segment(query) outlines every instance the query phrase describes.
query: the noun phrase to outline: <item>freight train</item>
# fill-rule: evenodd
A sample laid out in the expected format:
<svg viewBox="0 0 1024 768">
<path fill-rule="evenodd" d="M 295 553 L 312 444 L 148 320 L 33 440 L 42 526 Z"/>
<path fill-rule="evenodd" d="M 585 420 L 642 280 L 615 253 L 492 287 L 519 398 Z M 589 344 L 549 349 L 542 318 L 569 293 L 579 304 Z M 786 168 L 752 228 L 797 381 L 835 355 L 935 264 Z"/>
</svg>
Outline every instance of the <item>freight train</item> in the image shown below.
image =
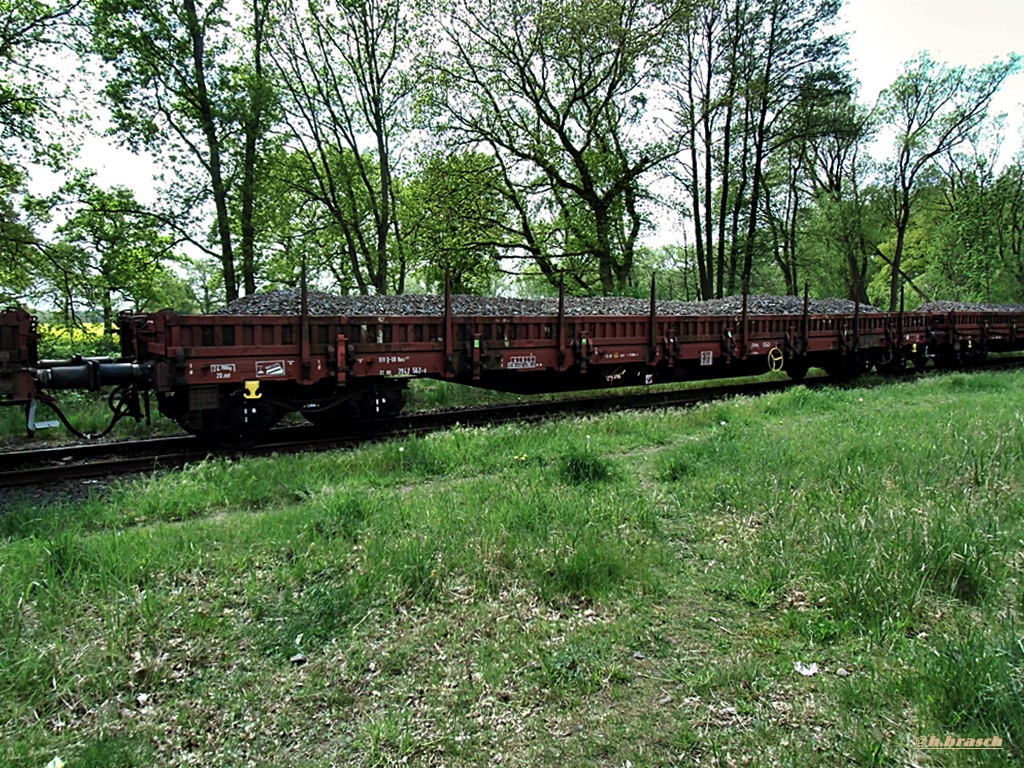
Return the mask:
<svg viewBox="0 0 1024 768">
<path fill-rule="evenodd" d="M 403 409 L 407 384 L 413 378 L 439 379 L 513 393 L 556 392 L 745 376 L 780 370 L 799 380 L 814 366 L 835 377 L 851 377 L 867 371 L 896 372 L 909 366 L 968 367 L 991 353 L 1024 350 L 1024 308 L 973 307 L 907 312 L 882 312 L 851 303 L 837 311 L 795 297 L 782 310 L 770 304 L 753 309 L 746 295 L 731 311 L 699 314 L 654 301 L 653 285 L 651 299 L 615 312 L 590 313 L 578 300 L 569 312 L 564 294 L 546 311 L 509 302 L 454 308 L 450 290 L 425 314 L 403 313 L 402 305 L 357 310 L 362 314 L 311 311 L 305 289 L 297 311 L 190 315 L 169 310 L 121 314 L 119 357 L 39 360 L 37 320 L 22 309 L 0 313 L 0 401 L 25 407 L 31 431 L 37 404 L 49 404 L 69 427 L 53 394 L 57 390 L 98 390 L 111 386 L 112 425 L 122 416 L 147 417 L 153 398 L 161 414 L 217 446 L 240 446 L 260 440 L 286 413 L 297 412 L 313 423 L 337 430 L 393 418 Z"/>
</svg>

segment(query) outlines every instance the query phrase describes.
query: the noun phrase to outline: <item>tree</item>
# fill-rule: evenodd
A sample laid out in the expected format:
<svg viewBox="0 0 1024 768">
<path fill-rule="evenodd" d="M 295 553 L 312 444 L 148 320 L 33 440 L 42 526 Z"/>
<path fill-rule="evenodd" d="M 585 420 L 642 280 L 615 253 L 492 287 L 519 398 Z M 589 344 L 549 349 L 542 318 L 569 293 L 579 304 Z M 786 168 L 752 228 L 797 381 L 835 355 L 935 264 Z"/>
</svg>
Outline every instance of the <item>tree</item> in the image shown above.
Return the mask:
<svg viewBox="0 0 1024 768">
<path fill-rule="evenodd" d="M 37 239 L 17 200 L 25 191 L 25 163 L 30 160 L 57 168 L 64 164 L 68 155 L 59 135 L 53 136 L 72 114 L 70 88 L 53 69 L 51 54 L 64 44 L 67 25 L 72 21 L 78 7 L 78 0 L 3 0 L 0 4 L 0 300 L 7 302 L 22 300 L 31 286 Z"/>
<path fill-rule="evenodd" d="M 894 154 L 884 167 L 889 198 L 889 216 L 895 232 L 889 290 L 889 310 L 895 310 L 898 305 L 902 263 L 912 214 L 917 204 L 922 180 L 934 167 L 935 159 L 968 142 L 986 119 L 990 101 L 1005 80 L 1019 68 L 1020 59 L 1016 54 L 976 69 L 952 67 L 936 62 L 925 52 L 905 65 L 904 71 L 881 95 L 878 107 L 879 117 L 894 131 Z"/>
<path fill-rule="evenodd" d="M 25 223 L 16 202 L 16 197 L 23 189 L 23 176 L 15 166 L 0 161 L 0 304 L 6 306 L 20 301 L 32 285 L 32 269 L 26 269 L 26 265 L 31 265 L 35 257 L 33 249 L 35 237 L 30 226 Z"/>
<path fill-rule="evenodd" d="M 978 142 L 969 142 L 963 150 L 935 159 L 942 175 L 919 194 L 920 202 L 914 224 L 924 231 L 925 278 L 935 294 L 948 299 L 971 302 L 998 302 L 1019 301 L 1024 295 L 1019 268 L 1021 211 L 1020 156 L 1010 163 L 1000 162 L 997 143 L 984 137 Z"/>
<path fill-rule="evenodd" d="M 492 157 L 475 152 L 453 155 L 435 155 L 429 158 L 418 173 L 404 183 L 399 196 L 403 235 L 406 249 L 427 286 L 444 289 L 446 275 L 450 277 L 453 291 L 460 293 L 490 292 L 500 273 L 500 254 L 513 221 L 501 191 L 502 178 Z"/>
<path fill-rule="evenodd" d="M 83 309 L 98 310 L 106 335 L 115 333 L 115 314 L 121 307 L 156 308 L 166 291 L 176 291 L 173 278 L 164 266 L 174 259 L 175 242 L 161 231 L 157 222 L 142 210 L 131 191 L 123 187 L 104 190 L 94 184 L 87 174 L 73 179 L 45 200 L 34 201 L 35 206 L 51 212 L 67 210 L 64 220 L 55 229 L 55 242 L 42 246 L 47 258 L 46 265 L 38 271 L 41 282 L 37 289 L 47 290 L 49 302 L 64 308 L 67 318 L 74 318 Z"/>
<path fill-rule="evenodd" d="M 78 0 L 5 0 L 0 7 L 0 138 L 4 143 L 5 156 L 13 156 L 12 139 L 20 140 L 34 159 L 45 159 L 48 153 L 61 148 L 47 145 L 33 146 L 39 137 L 40 119 L 57 117 L 59 99 L 69 97 L 68 91 L 59 85 L 61 80 L 46 55 L 65 45 L 65 28 L 79 7 Z"/>
<path fill-rule="evenodd" d="M 752 52 L 761 63 L 754 79 L 749 82 L 747 99 L 753 103 L 752 164 L 750 201 L 744 256 L 743 275 L 751 275 L 766 156 L 774 146 L 785 146 L 795 139 L 793 135 L 775 130 L 776 124 L 787 125 L 781 117 L 804 102 L 808 92 L 818 99 L 849 90 L 844 74 L 835 70 L 835 62 L 845 49 L 845 42 L 840 36 L 824 33 L 835 21 L 840 8 L 840 0 L 770 0 L 764 4 L 764 15 L 761 20 L 762 38 Z"/>
<path fill-rule="evenodd" d="M 285 122 L 308 168 L 309 186 L 302 191 L 331 218 L 344 241 L 348 265 L 360 292 L 384 294 L 404 291 L 405 270 L 400 268 L 392 275 L 392 262 L 402 263 L 402 253 L 394 260 L 390 251 L 399 247 L 400 237 L 393 178 L 395 173 L 395 143 L 404 126 L 414 83 L 407 70 L 412 58 L 409 12 L 400 0 L 285 0 L 281 10 L 285 24 L 274 50 L 274 61 L 285 92 Z"/>
<path fill-rule="evenodd" d="M 722 57 L 736 63 L 741 39 L 739 5 L 730 13 L 731 2 L 710 0 L 696 5 L 696 10 L 679 26 L 680 54 L 676 63 L 670 70 L 679 85 L 669 91 L 677 106 L 677 122 L 685 139 L 685 161 L 676 175 L 689 198 L 688 209 L 694 221 L 696 259 L 699 275 L 699 295 L 703 297 L 721 296 L 725 269 L 725 229 L 727 220 L 730 166 L 732 156 L 733 112 L 739 102 L 735 95 L 740 74 L 735 66 L 723 65 Z M 718 225 L 716 230 L 714 183 L 716 178 L 716 161 L 723 180 L 719 185 L 721 197 L 718 207 Z M 717 270 L 715 240 L 718 244 Z M 715 145 L 720 147 L 719 154 L 714 151 Z"/>
<path fill-rule="evenodd" d="M 193 0 L 176 3 L 135 0 L 96 0 L 92 9 L 90 46 L 113 71 L 103 91 L 119 138 L 131 148 L 142 146 L 163 157 L 176 172 L 171 196 L 180 207 L 166 216 L 167 222 L 176 224 L 195 246 L 220 260 L 227 300 L 238 297 L 240 283 L 247 292 L 256 288 L 256 266 L 253 262 L 255 231 L 253 227 L 255 174 L 260 142 L 265 132 L 264 116 L 274 97 L 263 72 L 263 53 L 266 42 L 267 0 L 247 0 L 246 10 L 251 12 L 252 24 L 233 25 L 225 0 L 211 0 L 205 7 Z M 212 204 L 215 214 L 214 235 L 206 237 L 206 230 L 187 229 L 190 222 L 203 227 L 205 205 Z M 241 238 L 242 268 L 239 277 L 235 254 L 236 230 Z M 191 176 L 199 183 L 187 183 Z"/>
<path fill-rule="evenodd" d="M 877 124 L 869 111 L 855 103 L 848 94 L 820 101 L 814 99 L 802 118 L 818 125 L 805 131 L 805 137 L 796 144 L 810 199 L 809 209 L 804 219 L 806 245 L 796 250 L 813 256 L 810 260 L 822 291 L 827 295 L 844 295 L 868 304 L 869 267 L 883 237 L 884 221 L 879 209 L 877 189 L 871 186 L 873 164 L 866 150 L 877 132 Z"/>
<path fill-rule="evenodd" d="M 1000 220 L 998 229 L 999 251 L 1007 272 L 1015 277 L 1015 290 L 1012 295 L 1013 300 L 1020 301 L 1024 296 L 1024 154 L 1018 154 L 1013 161 L 998 178 L 996 196 L 999 202 Z"/>
<path fill-rule="evenodd" d="M 265 171 L 257 178 L 259 196 L 275 203 L 260 207 L 254 222 L 259 232 L 260 258 L 265 284 L 276 287 L 283 286 L 295 287 L 301 284 L 303 261 L 306 265 L 307 279 L 311 286 L 344 294 L 359 290 L 352 275 L 345 237 L 336 219 L 325 212 L 324 207 L 310 197 L 310 191 L 316 187 L 314 173 L 301 150 L 290 149 L 281 141 L 264 158 Z"/>
<path fill-rule="evenodd" d="M 516 232 L 503 246 L 505 255 L 529 257 L 547 278 L 557 284 L 559 266 L 576 265 L 570 277 L 585 291 L 612 293 L 625 287 L 631 278 L 635 248 L 644 225 L 644 178 L 678 150 L 670 135 L 661 135 L 648 106 L 666 50 L 663 46 L 667 31 L 683 12 L 683 4 L 674 0 L 599 0 L 585 4 L 574 0 L 532 0 L 482 4 L 468 0 L 453 1 L 429 68 L 440 132 L 456 146 L 472 148 L 494 157 L 501 174 L 507 205 L 515 212 Z"/>
<path fill-rule="evenodd" d="M 245 37 L 252 59 L 242 54 L 232 69 L 240 85 L 244 87 L 240 101 L 231 112 L 236 112 L 241 116 L 242 150 L 238 216 L 244 289 L 247 294 L 256 291 L 257 265 L 256 254 L 258 233 L 255 224 L 258 185 L 257 172 L 264 156 L 263 146 L 270 126 L 270 117 L 277 108 L 277 95 L 266 69 L 265 58 L 268 45 L 268 32 L 267 27 L 271 4 L 270 0 L 250 0 L 251 24 Z"/>
<path fill-rule="evenodd" d="M 778 257 L 788 286 L 795 282 L 792 244 L 779 237 L 787 227 L 791 236 L 797 189 L 792 173 L 781 173 L 787 157 L 799 159 L 799 149 L 791 145 L 806 138 L 806 130 L 820 126 L 793 117 L 816 99 L 830 99 L 850 90 L 848 79 L 837 63 L 846 41 L 830 32 L 839 9 L 839 0 L 712 0 L 698 5 L 693 15 L 678 30 L 678 56 L 669 90 L 676 108 L 678 130 L 687 140 L 687 148 L 676 174 L 694 217 L 697 259 L 703 296 L 735 292 L 738 277 L 752 274 L 755 256 Z M 773 154 L 779 154 L 774 180 L 785 187 L 776 193 L 766 187 Z M 780 217 L 779 203 L 785 196 L 789 202 L 789 215 Z M 788 219 L 786 227 L 764 229 L 765 217 L 770 225 Z M 790 255 L 780 255 L 774 241 Z"/>
</svg>

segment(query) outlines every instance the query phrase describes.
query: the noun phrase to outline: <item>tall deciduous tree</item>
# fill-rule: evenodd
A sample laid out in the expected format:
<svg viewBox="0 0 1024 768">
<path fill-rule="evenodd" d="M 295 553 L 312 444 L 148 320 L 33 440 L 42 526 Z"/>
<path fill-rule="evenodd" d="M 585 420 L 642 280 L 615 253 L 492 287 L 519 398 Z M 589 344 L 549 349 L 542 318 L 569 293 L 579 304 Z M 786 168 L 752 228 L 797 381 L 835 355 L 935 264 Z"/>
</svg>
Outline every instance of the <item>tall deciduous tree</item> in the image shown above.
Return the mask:
<svg viewBox="0 0 1024 768">
<path fill-rule="evenodd" d="M 1015 158 L 1014 163 L 1004 170 L 997 181 L 997 195 L 1000 202 L 1000 219 L 998 232 L 1000 254 L 1008 272 L 1015 277 L 1016 288 L 1011 297 L 1019 301 L 1024 294 L 1024 154 L 1018 154 Z"/>
<path fill-rule="evenodd" d="M 282 141 L 265 158 L 267 171 L 258 176 L 259 196 L 273 201 L 273 205 L 261 206 L 255 221 L 260 237 L 262 273 L 266 283 L 272 286 L 299 286 L 302 278 L 302 264 L 306 265 L 307 280 L 311 286 L 344 294 L 358 290 L 349 261 L 345 237 L 336 219 L 327 213 L 308 193 L 317 185 L 305 154 L 298 150 L 288 148 Z"/>
<path fill-rule="evenodd" d="M 502 173 L 506 198 L 517 218 L 517 237 L 509 243 L 508 255 L 526 254 L 551 280 L 567 261 L 580 266 L 572 275 L 583 290 L 610 293 L 623 289 L 630 281 L 635 249 L 644 224 L 644 181 L 649 173 L 677 151 L 671 136 L 659 134 L 648 107 L 657 87 L 656 74 L 663 61 L 666 32 L 683 12 L 683 3 L 672 0 L 520 0 L 482 4 L 471 0 L 454 0 L 431 65 L 435 104 L 443 130 L 454 143 L 469 145 L 494 157 Z"/>
<path fill-rule="evenodd" d="M 1 0 L 0 5 L 0 301 L 10 302 L 22 299 L 32 284 L 32 264 L 36 255 L 37 239 L 17 200 L 25 192 L 26 162 L 33 161 L 57 167 L 65 164 L 67 154 L 59 136 L 52 135 L 75 112 L 69 85 L 51 63 L 56 60 L 54 54 L 64 47 L 79 4 L 77 0 Z"/>
<path fill-rule="evenodd" d="M 742 274 L 750 276 L 752 270 L 766 160 L 773 149 L 786 146 L 800 136 L 787 131 L 788 126 L 800 122 L 788 120 L 784 117 L 806 104 L 808 93 L 819 99 L 848 89 L 844 76 L 837 69 L 837 61 L 845 49 L 845 41 L 831 31 L 841 5 L 840 0 L 766 0 L 753 18 L 761 31 L 749 52 L 758 63 L 754 68 L 754 77 L 748 82 L 745 97 L 751 107 L 751 182 Z"/>
<path fill-rule="evenodd" d="M 25 267 L 33 262 L 33 246 L 35 239 L 32 229 L 25 221 L 16 201 L 17 196 L 23 189 L 23 176 L 19 169 L 12 164 L 0 161 L 0 303 L 7 305 L 21 300 L 32 284 L 32 270 Z"/>
<path fill-rule="evenodd" d="M 502 193 L 502 178 L 492 157 L 481 153 L 470 153 L 431 156 L 415 175 L 405 181 L 401 196 L 402 230 L 406 248 L 424 282 L 430 287 L 443 289 L 447 274 L 451 279 L 452 289 L 459 293 L 489 293 L 500 273 L 500 255 L 514 224 Z"/>
<path fill-rule="evenodd" d="M 83 312 L 98 314 L 108 335 L 114 333 L 114 318 L 117 311 L 127 306 L 135 308 L 156 308 L 166 290 L 173 289 L 177 281 L 167 267 L 174 258 L 175 241 L 163 232 L 157 220 L 142 209 L 131 191 L 123 187 L 103 189 L 94 184 L 89 173 L 74 177 L 49 197 L 31 200 L 30 206 L 58 221 L 52 243 L 37 244 L 45 257 L 37 272 L 35 290 L 38 298 L 63 310 L 69 321 Z"/>
<path fill-rule="evenodd" d="M 857 105 L 847 93 L 841 95 L 814 99 L 802 108 L 792 129 L 802 137 L 789 146 L 796 151 L 794 162 L 799 167 L 802 178 L 799 183 L 805 185 L 808 209 L 802 219 L 804 245 L 795 246 L 796 253 L 814 267 L 807 271 L 815 277 L 820 291 L 828 295 L 842 295 L 868 303 L 868 272 L 880 240 L 883 223 L 878 210 L 877 197 L 870 185 L 872 166 L 867 148 L 875 135 L 876 125 L 868 110 Z"/>
<path fill-rule="evenodd" d="M 846 48 L 843 39 L 830 31 L 839 9 L 839 0 L 707 0 L 678 31 L 678 57 L 673 68 L 675 79 L 669 86 L 681 135 L 687 137 L 687 149 L 676 172 L 693 215 L 702 295 L 711 296 L 735 291 L 739 276 L 751 274 L 755 256 L 772 252 L 771 244 L 782 231 L 770 228 L 765 239 L 765 220 L 780 222 L 779 204 L 788 197 L 792 223 L 794 178 L 777 172 L 774 178 L 786 188 L 773 195 L 766 187 L 768 170 L 773 154 L 799 159 L 801 153 L 791 144 L 803 140 L 805 129 L 819 127 L 793 117 L 809 104 L 809 93 L 825 99 L 850 89 L 838 60 Z M 795 282 L 791 252 L 781 258 L 787 284 Z"/>
<path fill-rule="evenodd" d="M 10 156 L 13 148 L 6 143 L 12 139 L 33 140 L 39 138 L 39 119 L 50 119 L 69 112 L 65 103 L 62 110 L 54 101 L 54 93 L 46 89 L 53 84 L 58 76 L 46 56 L 66 45 L 67 25 L 79 4 L 76 0 L 4 0 L 0 5 L 0 138 L 5 144 L 5 154 Z"/>
<path fill-rule="evenodd" d="M 285 122 L 309 169 L 306 196 L 320 205 L 343 237 L 348 266 L 360 292 L 382 294 L 405 290 L 394 184 L 397 139 L 406 127 L 414 83 L 408 74 L 413 58 L 410 11 L 401 0 L 285 0 L 281 8 L 283 23 L 273 54 L 285 96 Z"/>
<path fill-rule="evenodd" d="M 263 52 L 266 41 L 267 0 L 246 0 L 246 21 L 236 24 L 224 0 L 167 2 L 163 0 L 96 0 L 93 6 L 91 48 L 111 67 L 112 75 L 103 90 L 120 140 L 132 147 L 143 146 L 162 158 L 182 182 L 171 190 L 185 208 L 169 217 L 179 223 L 211 204 L 215 215 L 212 237 L 193 230 L 188 235 L 192 243 L 220 260 L 227 300 L 238 296 L 240 284 L 248 291 L 256 289 L 256 266 L 253 262 L 255 232 L 252 226 L 254 178 L 260 141 L 266 129 L 262 119 L 273 96 L 263 75 Z M 242 255 L 241 276 L 236 263 L 236 241 L 240 236 Z M 190 186 L 182 180 L 194 175 L 200 182 Z"/>
<path fill-rule="evenodd" d="M 973 137 L 986 118 L 991 100 L 1005 80 L 1019 68 L 1020 58 L 1014 55 L 979 68 L 951 67 L 935 61 L 925 52 L 905 65 L 904 71 L 880 97 L 878 109 L 880 117 L 894 132 L 894 151 L 885 168 L 886 186 L 889 196 L 889 214 L 895 233 L 889 290 L 889 310 L 895 310 L 898 304 L 902 262 L 911 220 L 923 179 L 938 157 L 962 145 Z"/>
<path fill-rule="evenodd" d="M 951 300 L 991 302 L 1003 302 L 1015 300 L 1022 295 L 1020 259 L 1021 204 L 1022 200 L 1020 156 L 1007 164 L 998 157 L 998 143 L 983 139 L 978 143 L 971 143 L 961 151 L 936 159 L 942 172 L 914 220 L 923 231 L 925 278 L 935 294 Z"/>
</svg>

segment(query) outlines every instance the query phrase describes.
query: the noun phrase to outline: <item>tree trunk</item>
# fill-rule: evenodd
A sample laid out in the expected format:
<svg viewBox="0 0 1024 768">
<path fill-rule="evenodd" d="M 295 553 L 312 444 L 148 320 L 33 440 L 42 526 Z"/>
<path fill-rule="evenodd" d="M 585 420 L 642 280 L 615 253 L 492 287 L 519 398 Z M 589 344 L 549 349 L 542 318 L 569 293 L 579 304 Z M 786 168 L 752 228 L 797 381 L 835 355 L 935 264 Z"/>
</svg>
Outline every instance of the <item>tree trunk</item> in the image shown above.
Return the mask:
<svg viewBox="0 0 1024 768">
<path fill-rule="evenodd" d="M 266 15 L 266 7 L 262 5 L 263 0 L 253 0 L 254 24 L 253 38 L 254 80 L 249 89 L 249 107 L 244 126 L 244 149 L 241 192 L 241 219 L 240 223 L 242 258 L 243 283 L 246 294 L 253 294 L 256 288 L 255 241 L 256 237 L 254 219 L 256 188 L 256 167 L 258 156 L 258 144 L 261 137 L 264 93 L 263 70 L 263 50 Z"/>
<path fill-rule="evenodd" d="M 207 167 L 211 182 L 216 212 L 216 226 L 221 248 L 221 260 L 227 302 L 232 301 L 238 297 L 238 287 L 235 273 L 230 216 L 227 191 L 222 172 L 221 149 L 206 79 L 204 55 L 205 42 L 203 30 L 199 22 L 194 0 L 183 0 L 187 16 L 187 24 L 192 44 L 192 53 L 197 92 L 195 102 L 208 150 Z"/>
</svg>

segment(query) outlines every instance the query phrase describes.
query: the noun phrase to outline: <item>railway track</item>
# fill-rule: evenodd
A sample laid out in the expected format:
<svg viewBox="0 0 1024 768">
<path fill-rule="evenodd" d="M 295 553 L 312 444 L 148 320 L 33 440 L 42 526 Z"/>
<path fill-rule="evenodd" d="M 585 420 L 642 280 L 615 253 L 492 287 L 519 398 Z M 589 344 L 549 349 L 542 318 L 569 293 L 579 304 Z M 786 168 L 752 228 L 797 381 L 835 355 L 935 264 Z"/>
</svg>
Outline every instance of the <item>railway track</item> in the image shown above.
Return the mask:
<svg viewBox="0 0 1024 768">
<path fill-rule="evenodd" d="M 275 428 L 262 443 L 241 451 L 206 447 L 194 437 L 186 435 L 138 440 L 79 444 L 0 454 L 0 487 L 41 486 L 67 481 L 103 478 L 177 468 L 212 457 L 238 458 L 284 453 L 309 452 L 351 448 L 371 441 L 436 431 L 457 426 L 486 426 L 512 422 L 535 421 L 557 416 L 617 411 L 683 407 L 740 396 L 752 396 L 782 391 L 794 386 L 824 386 L 837 384 L 834 380 L 823 376 L 809 378 L 802 382 L 789 381 L 755 382 L 689 389 L 677 389 L 635 393 L 619 393 L 510 404 L 456 408 L 440 411 L 408 414 L 380 424 L 371 424 L 364 434 L 330 434 L 312 424 Z M 989 361 L 975 369 L 1019 368 L 1024 364 L 1024 356 Z M 908 368 L 903 376 L 921 375 Z M 865 380 L 856 380 L 856 386 L 865 386 Z"/>
<path fill-rule="evenodd" d="M 318 451 L 350 448 L 376 440 L 441 430 L 457 426 L 486 426 L 518 421 L 533 421 L 564 415 L 643 409 L 693 406 L 699 403 L 739 396 L 765 394 L 793 386 L 796 382 L 782 381 L 727 385 L 719 387 L 631 394 L 624 393 L 543 401 L 458 408 L 408 414 L 380 424 L 369 424 L 363 434 L 332 434 L 312 425 L 278 427 L 260 444 L 238 451 L 208 447 L 192 436 L 187 435 L 139 440 L 79 444 L 0 454 L 0 487 L 36 485 L 68 480 L 98 478 L 175 468 L 216 456 L 235 458 L 283 453 Z M 809 379 L 806 383 L 813 386 L 817 379 Z"/>
</svg>

